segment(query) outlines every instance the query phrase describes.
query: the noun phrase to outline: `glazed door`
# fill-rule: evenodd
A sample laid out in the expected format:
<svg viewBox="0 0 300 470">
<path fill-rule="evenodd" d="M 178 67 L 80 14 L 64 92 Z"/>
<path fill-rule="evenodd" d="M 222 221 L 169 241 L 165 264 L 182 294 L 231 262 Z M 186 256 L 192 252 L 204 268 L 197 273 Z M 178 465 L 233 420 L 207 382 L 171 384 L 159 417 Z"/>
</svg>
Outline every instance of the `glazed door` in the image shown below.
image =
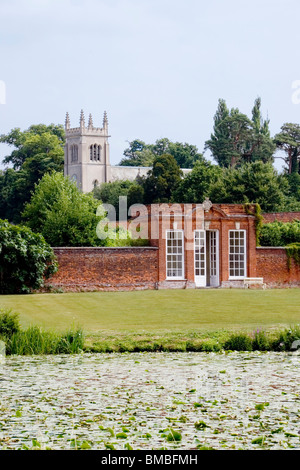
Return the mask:
<svg viewBox="0 0 300 470">
<path fill-rule="evenodd" d="M 208 231 L 208 242 L 209 248 L 208 246 L 209 264 L 209 286 L 214 287 L 219 286 L 219 242 L 218 237 L 219 231 Z"/>
<path fill-rule="evenodd" d="M 204 230 L 196 230 L 194 233 L 194 257 L 195 277 L 195 281 L 196 287 L 206 287 L 206 234 Z"/>
</svg>

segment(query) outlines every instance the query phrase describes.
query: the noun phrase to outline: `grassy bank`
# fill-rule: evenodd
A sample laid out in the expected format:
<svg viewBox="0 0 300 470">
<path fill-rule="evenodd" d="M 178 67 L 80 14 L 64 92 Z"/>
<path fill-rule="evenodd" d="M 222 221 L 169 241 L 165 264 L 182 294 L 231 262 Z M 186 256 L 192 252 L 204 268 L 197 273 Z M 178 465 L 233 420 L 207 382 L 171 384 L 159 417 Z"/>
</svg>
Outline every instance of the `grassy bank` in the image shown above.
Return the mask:
<svg viewBox="0 0 300 470">
<path fill-rule="evenodd" d="M 80 330 L 70 330 L 65 333 L 60 333 L 49 331 L 45 331 L 36 326 L 30 327 L 5 336 L 0 334 L 0 341 L 5 342 L 6 355 L 40 355 L 63 354 L 94 353 L 122 353 L 145 352 L 210 352 L 233 351 L 273 351 L 280 352 L 297 350 L 300 346 L 300 324 L 288 328 L 268 331 L 258 330 L 251 332 L 242 332 L 220 331 L 205 333 L 193 332 L 161 334 L 120 334 L 110 335 L 106 334 L 91 336 L 87 336 Z"/>
<path fill-rule="evenodd" d="M 0 296 L 0 309 L 10 309 L 18 314 L 20 329 L 6 346 L 9 354 L 47 354 L 76 352 L 75 344 L 80 338 L 81 346 L 76 349 L 89 352 L 184 351 L 258 350 L 290 350 L 292 342 L 300 338 L 299 330 L 300 318 L 300 289 L 249 290 L 238 289 L 194 290 L 74 293 Z M 84 332 L 84 338 L 79 336 L 79 331 Z M 71 342 L 66 338 L 73 338 Z"/>
<path fill-rule="evenodd" d="M 177 333 L 168 333 L 162 334 L 158 332 L 137 334 L 131 333 L 125 333 L 89 335 L 85 337 L 84 346 L 84 352 L 106 353 L 117 352 L 156 352 L 160 351 L 169 352 L 209 352 L 232 351 L 292 351 L 296 349 L 300 346 L 300 324 L 285 328 L 268 330 L 240 331 L 219 330 L 207 332 L 201 332 L 193 331 Z"/>
<path fill-rule="evenodd" d="M 0 339 L 5 345 L 6 355 L 37 355 L 91 353 L 134 352 L 190 352 L 251 351 L 292 351 L 300 348 L 300 324 L 281 329 L 275 329 L 267 330 L 257 329 L 251 332 L 247 331 L 232 331 L 226 330 L 177 332 L 126 333 L 122 332 L 89 334 L 85 335 L 81 329 L 69 330 L 65 333 L 57 332 L 48 330 L 44 331 L 38 326 L 31 326 L 22 330 L 19 321 L 19 315 L 9 310 L 1 309 L 0 314 Z"/>
</svg>

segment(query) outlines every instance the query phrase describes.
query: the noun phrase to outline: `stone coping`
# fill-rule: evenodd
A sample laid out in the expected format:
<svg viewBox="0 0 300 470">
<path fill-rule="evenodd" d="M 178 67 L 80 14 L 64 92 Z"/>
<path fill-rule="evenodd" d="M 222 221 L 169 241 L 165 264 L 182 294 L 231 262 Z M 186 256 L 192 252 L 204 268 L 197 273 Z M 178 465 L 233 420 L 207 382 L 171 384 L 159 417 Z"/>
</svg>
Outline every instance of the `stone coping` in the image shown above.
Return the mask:
<svg viewBox="0 0 300 470">
<path fill-rule="evenodd" d="M 258 246 L 260 247 L 256 247 L 256 249 L 267 249 L 280 250 L 284 250 L 287 248 L 283 246 L 284 247 L 280 247 L 264 246 Z"/>
<path fill-rule="evenodd" d="M 126 250 L 124 249 L 130 250 L 135 249 L 139 250 L 141 249 L 154 250 L 158 250 L 158 247 L 148 246 L 130 246 L 110 247 L 109 246 L 101 247 L 86 246 L 78 247 L 71 247 L 65 246 L 67 247 L 52 247 L 52 249 L 57 250 L 110 250 L 108 249 L 117 250 Z"/>
</svg>

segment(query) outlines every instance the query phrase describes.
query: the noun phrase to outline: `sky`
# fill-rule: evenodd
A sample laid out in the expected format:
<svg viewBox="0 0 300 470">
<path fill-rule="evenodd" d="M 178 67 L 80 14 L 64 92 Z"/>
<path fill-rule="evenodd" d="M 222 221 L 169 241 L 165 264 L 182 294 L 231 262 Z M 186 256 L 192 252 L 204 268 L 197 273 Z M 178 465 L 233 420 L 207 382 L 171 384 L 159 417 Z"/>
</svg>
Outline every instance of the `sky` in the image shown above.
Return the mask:
<svg viewBox="0 0 300 470">
<path fill-rule="evenodd" d="M 225 99 L 228 108 L 236 108 L 250 117 L 255 99 L 260 96 L 262 117 L 270 120 L 271 136 L 275 135 L 285 122 L 300 123 L 300 4 L 299 0 L 187 0 L 183 1 L 175 0 L 0 0 L 0 135 L 16 127 L 26 130 L 31 124 L 64 124 L 66 112 L 69 112 L 71 127 L 78 127 L 81 108 L 85 112 L 86 123 L 91 112 L 95 127 L 102 127 L 103 112 L 107 111 L 109 124 L 111 164 L 118 164 L 129 141 L 140 139 L 149 144 L 165 136 L 175 142 L 185 142 L 195 145 L 201 153 L 213 130 L 213 118 L 220 99 Z M 5 144 L 0 144 L 0 160 L 10 151 Z M 275 165 L 279 170 L 282 160 L 276 159 Z M 207 150 L 203 156 L 211 158 Z"/>
</svg>

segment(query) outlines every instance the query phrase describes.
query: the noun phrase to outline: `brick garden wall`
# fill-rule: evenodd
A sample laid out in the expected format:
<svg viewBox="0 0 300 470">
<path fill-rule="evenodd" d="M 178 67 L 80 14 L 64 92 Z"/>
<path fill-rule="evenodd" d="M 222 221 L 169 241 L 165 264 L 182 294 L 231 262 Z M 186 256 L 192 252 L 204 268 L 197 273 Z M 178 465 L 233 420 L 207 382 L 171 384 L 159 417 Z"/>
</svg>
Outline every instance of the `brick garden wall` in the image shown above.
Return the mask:
<svg viewBox="0 0 300 470">
<path fill-rule="evenodd" d="M 300 212 L 283 212 L 281 213 L 264 213 L 262 214 L 264 223 L 271 223 L 275 221 L 279 221 L 284 223 L 289 222 L 291 222 L 296 219 L 300 221 Z"/>
<path fill-rule="evenodd" d="M 291 258 L 291 264 L 290 271 L 288 268 L 286 252 L 284 248 L 270 247 L 258 247 L 256 251 L 257 254 L 256 259 L 257 264 L 256 267 L 258 277 L 263 277 L 268 287 L 300 287 L 300 268 Z"/>
<path fill-rule="evenodd" d="M 85 291 L 104 290 L 108 291 L 129 290 L 155 289 L 158 275 L 157 248 L 149 247 L 127 247 L 109 248 L 79 247 L 67 248 L 53 248 L 59 264 L 59 271 L 47 281 L 46 286 L 56 289 L 61 289 L 66 292 L 69 291 Z"/>
<path fill-rule="evenodd" d="M 66 292 L 71 291 L 108 291 L 156 289 L 158 280 L 158 249 L 153 247 L 99 248 L 82 247 L 78 248 L 53 248 L 59 263 L 59 271 L 47 281 L 46 286 L 56 289 L 61 289 Z M 300 287 L 300 269 L 292 259 L 290 271 L 287 264 L 287 256 L 284 248 L 264 247 L 257 247 L 256 252 L 256 276 L 263 278 L 268 287 Z"/>
</svg>

